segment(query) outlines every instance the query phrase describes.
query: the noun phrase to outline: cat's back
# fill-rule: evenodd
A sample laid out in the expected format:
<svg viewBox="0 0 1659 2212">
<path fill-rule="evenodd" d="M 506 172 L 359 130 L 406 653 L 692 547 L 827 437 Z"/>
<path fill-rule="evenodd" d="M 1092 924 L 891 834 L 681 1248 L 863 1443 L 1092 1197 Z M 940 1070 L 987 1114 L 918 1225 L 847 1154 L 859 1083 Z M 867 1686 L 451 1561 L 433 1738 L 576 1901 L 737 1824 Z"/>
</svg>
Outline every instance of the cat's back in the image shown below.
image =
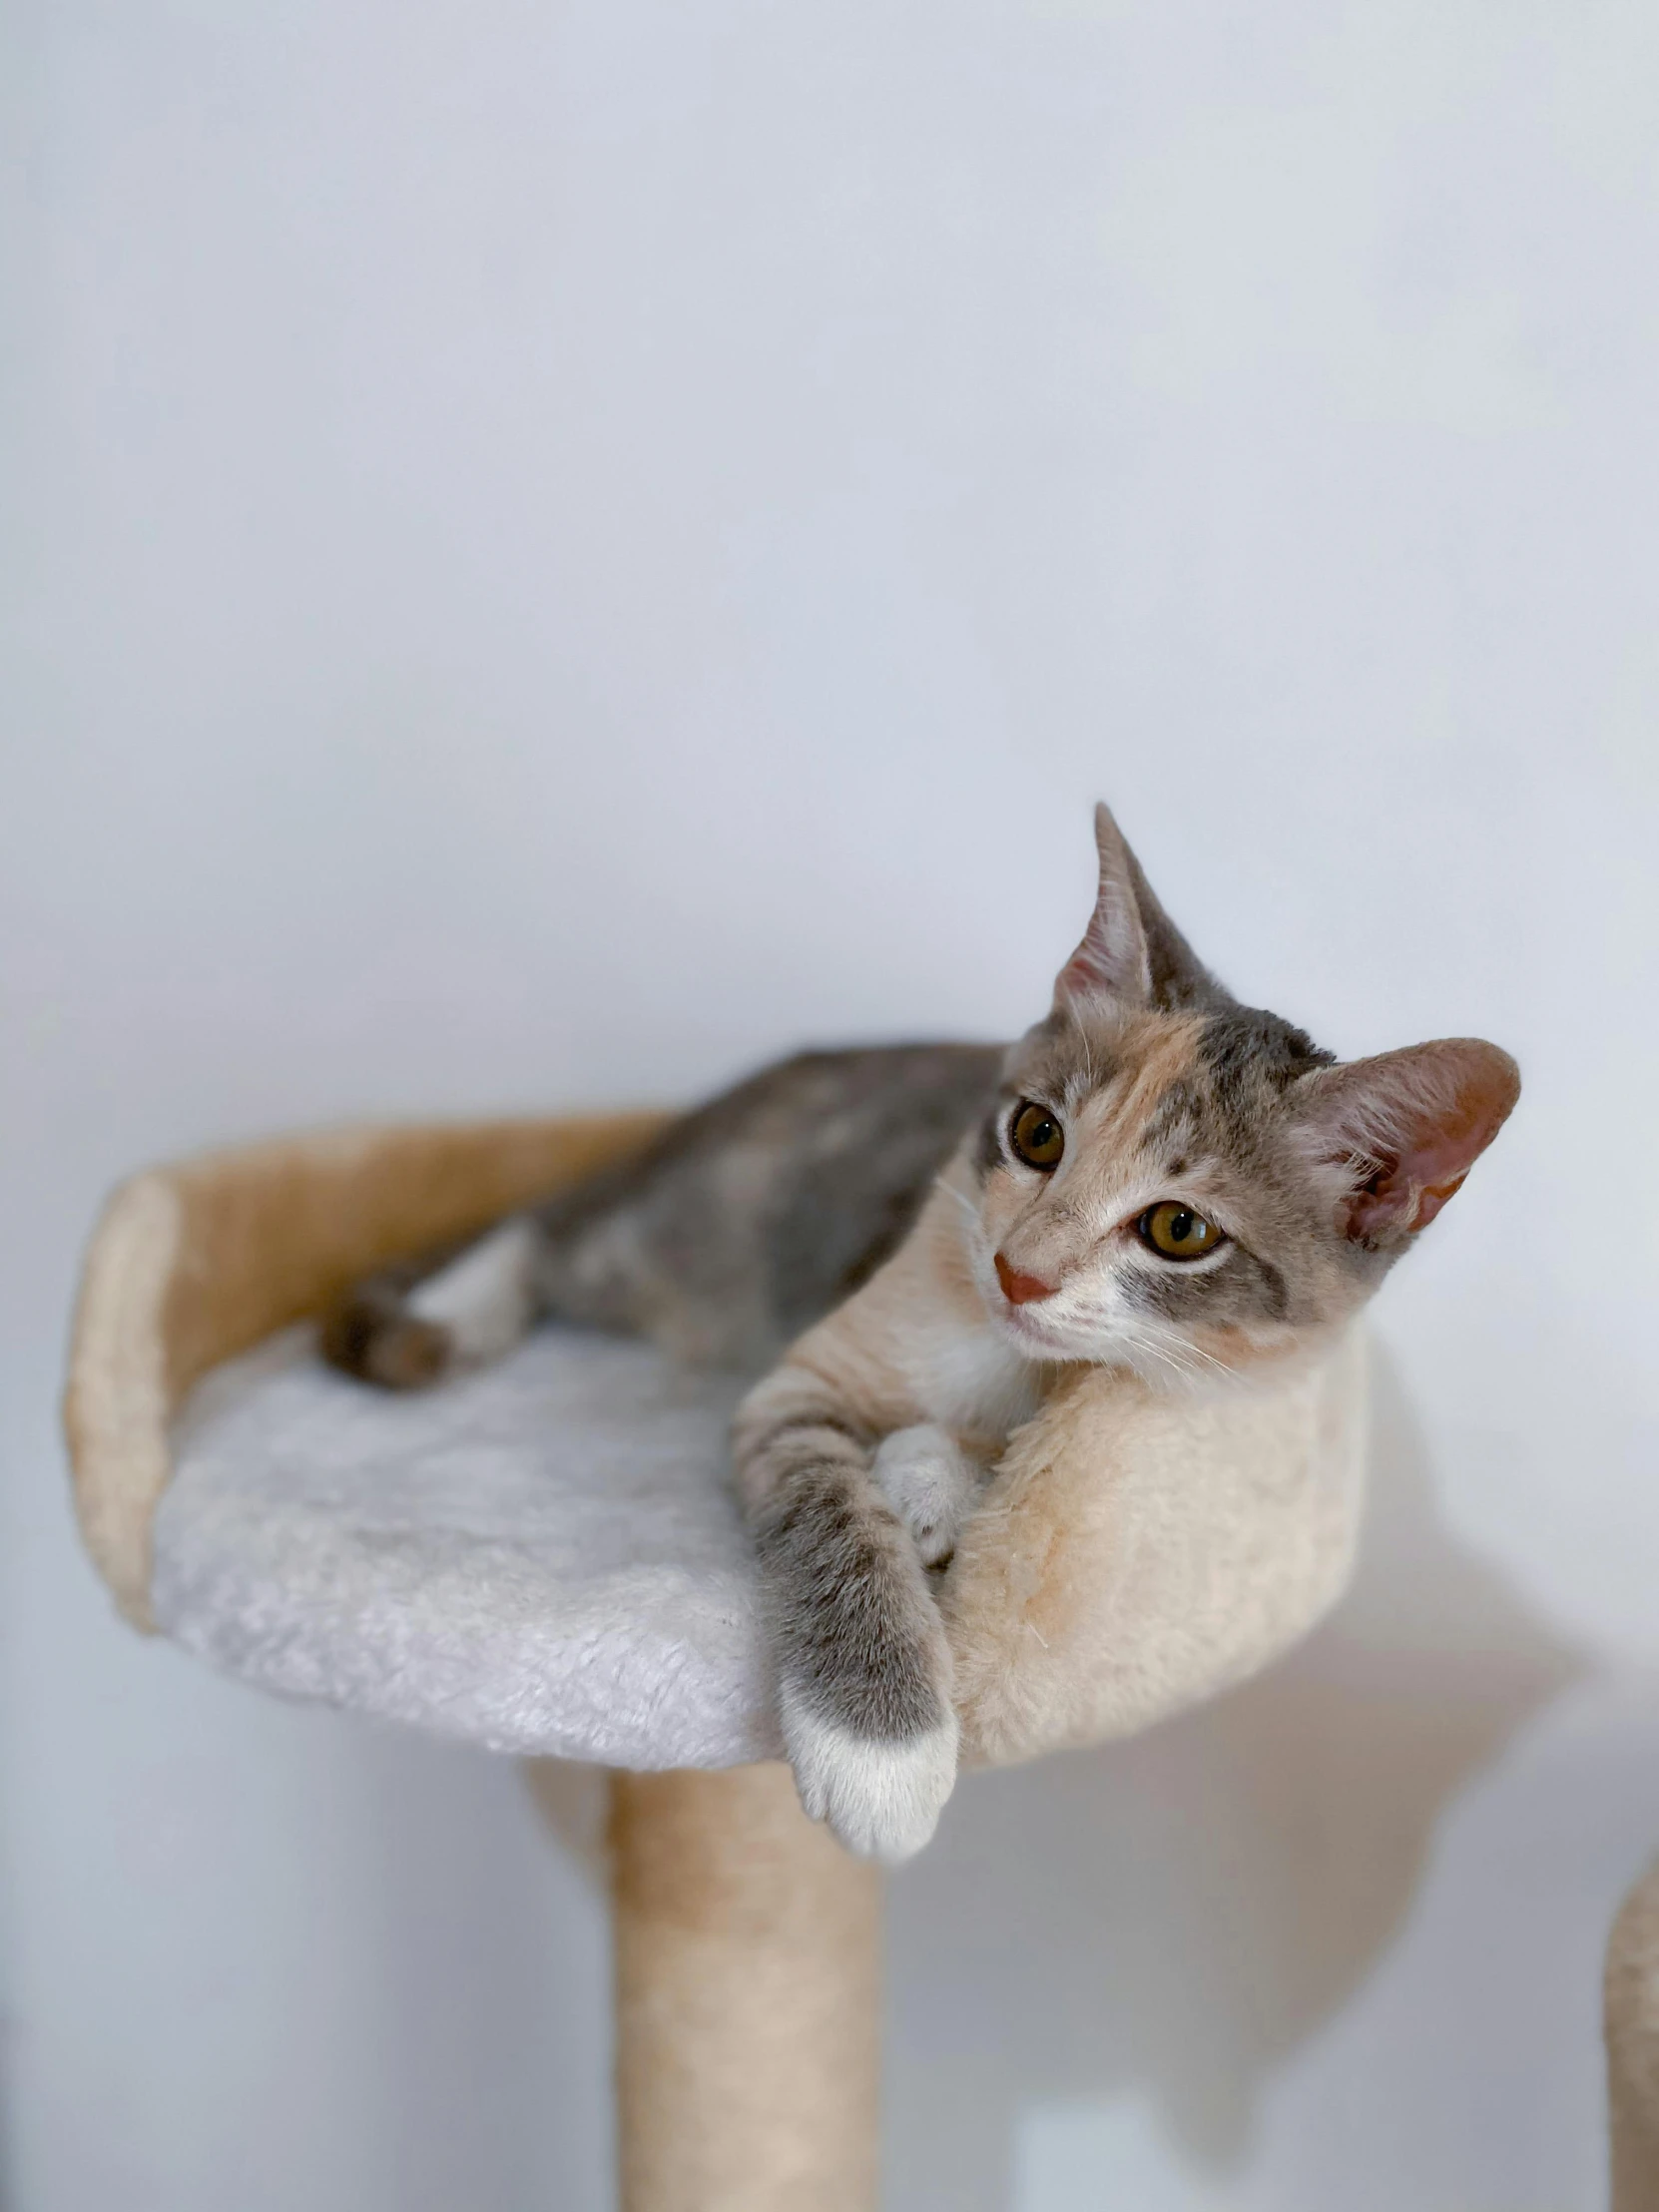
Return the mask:
<svg viewBox="0 0 1659 2212">
<path fill-rule="evenodd" d="M 860 1286 L 904 1239 L 939 1171 L 994 1098 L 1004 1051 L 1001 1046 L 943 1042 L 810 1050 L 771 1065 L 672 1124 L 648 1151 L 544 1208 L 543 1220 L 554 1243 L 599 1235 L 673 1311 L 652 1326 L 691 1358 L 757 1368 Z"/>
<path fill-rule="evenodd" d="M 1003 1055 L 998 1046 L 923 1044 L 802 1054 L 776 1071 L 785 1090 L 788 1131 L 778 1161 L 775 1203 L 765 1226 L 764 1262 L 772 1305 L 788 1340 L 830 1311 L 872 1275 L 912 1228 L 934 1180 L 967 1130 L 981 1119 L 995 1097 Z"/>
</svg>

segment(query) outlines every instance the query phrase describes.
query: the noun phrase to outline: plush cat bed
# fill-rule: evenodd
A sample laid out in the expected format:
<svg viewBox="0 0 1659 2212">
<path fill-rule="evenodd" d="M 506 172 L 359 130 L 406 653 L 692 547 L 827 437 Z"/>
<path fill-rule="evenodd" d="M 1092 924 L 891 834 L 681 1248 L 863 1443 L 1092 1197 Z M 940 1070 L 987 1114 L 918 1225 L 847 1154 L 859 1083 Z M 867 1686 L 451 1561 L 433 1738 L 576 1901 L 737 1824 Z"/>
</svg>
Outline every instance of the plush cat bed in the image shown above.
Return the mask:
<svg viewBox="0 0 1659 2212">
<path fill-rule="evenodd" d="M 726 1424 L 743 1385 L 733 1378 L 683 1373 L 642 1344 L 550 1328 L 498 1367 L 408 1398 L 367 1391 L 321 1367 L 303 1330 L 226 1367 L 220 1362 L 360 1270 L 478 1219 L 596 1158 L 593 1127 L 575 1124 L 302 1139 L 138 1178 L 114 1200 L 88 1269 L 70 1414 L 88 1539 L 130 1613 L 245 1680 L 525 1751 L 633 1768 L 722 1767 L 779 1755 L 751 1557 L 725 1482 Z M 1123 1373 L 1084 1372 L 1016 1441 L 940 1588 L 953 1633 L 967 1758 L 999 1764 L 1142 1727 L 1252 1671 L 1310 1626 L 1341 1590 L 1352 1559 L 1360 1493 L 1358 1352 L 1353 1338 L 1288 1377 L 1204 1401 L 1153 1391 Z M 492 1146 L 495 1171 L 467 1204 Z"/>
<path fill-rule="evenodd" d="M 90 1251 L 77 1319 L 66 1416 L 84 1539 L 124 1610 L 245 1681 L 517 1750 L 633 1770 L 614 1795 L 624 2201 L 629 2206 L 859 2206 L 873 2187 L 875 1922 L 870 1877 L 799 1816 L 786 1769 L 752 1767 L 779 1752 L 751 1559 L 725 1484 L 725 1427 L 739 1383 L 680 1373 L 643 1345 L 548 1330 L 500 1367 L 409 1399 L 381 1398 L 321 1369 L 301 1325 L 350 1281 L 398 1257 L 462 1236 L 652 1133 L 655 1118 L 494 1124 L 303 1137 L 154 1171 L 116 1193 Z M 943 1582 L 967 1761 L 999 1764 L 1143 1727 L 1255 1670 L 1307 1630 L 1340 1594 L 1353 1558 L 1361 1494 L 1362 1362 L 1352 1333 L 1314 1364 L 1208 1400 L 1156 1392 L 1120 1372 L 1080 1371 L 1017 1435 Z"/>
</svg>

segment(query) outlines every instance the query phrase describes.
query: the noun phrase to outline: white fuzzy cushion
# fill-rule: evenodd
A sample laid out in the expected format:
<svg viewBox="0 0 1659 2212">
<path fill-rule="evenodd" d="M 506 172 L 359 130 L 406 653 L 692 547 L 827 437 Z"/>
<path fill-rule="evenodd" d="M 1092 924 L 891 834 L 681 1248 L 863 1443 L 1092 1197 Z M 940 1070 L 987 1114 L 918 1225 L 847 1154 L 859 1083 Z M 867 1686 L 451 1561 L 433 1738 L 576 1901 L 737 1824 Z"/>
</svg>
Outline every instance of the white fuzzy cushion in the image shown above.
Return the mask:
<svg viewBox="0 0 1659 2212">
<path fill-rule="evenodd" d="M 158 1625 L 216 1667 L 269 1690 L 335 1703 L 517 1752 L 547 1754 L 629 1768 L 716 1767 L 780 1755 L 748 1543 L 725 1485 L 726 1429 L 741 1385 L 730 1379 L 682 1374 L 642 1344 L 548 1329 L 497 1367 L 421 1395 L 386 1396 L 324 1370 L 298 1330 L 218 1371 L 195 1392 L 176 1429 L 176 1473 L 155 1517 L 152 1594 Z"/>
</svg>

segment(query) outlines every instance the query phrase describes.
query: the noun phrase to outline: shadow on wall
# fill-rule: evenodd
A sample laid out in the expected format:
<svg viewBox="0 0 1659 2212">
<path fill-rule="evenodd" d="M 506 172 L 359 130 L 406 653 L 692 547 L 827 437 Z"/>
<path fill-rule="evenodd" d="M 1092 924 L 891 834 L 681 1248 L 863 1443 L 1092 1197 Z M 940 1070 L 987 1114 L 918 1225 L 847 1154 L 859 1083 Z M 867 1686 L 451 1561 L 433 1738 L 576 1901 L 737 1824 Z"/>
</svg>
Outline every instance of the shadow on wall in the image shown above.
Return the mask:
<svg viewBox="0 0 1659 2212">
<path fill-rule="evenodd" d="M 1456 1544 L 1436 1515 L 1421 1442 L 1393 1377 L 1379 1365 L 1374 1377 L 1373 1496 L 1355 1587 L 1333 1618 L 1290 1658 L 1255 1682 L 1140 1739 L 966 1782 L 930 1853 L 894 1885 L 890 1916 L 889 2168 L 893 2201 L 951 2212 L 1006 2212 L 1018 2113 L 1035 2098 L 1099 2098 L 1133 2085 L 1150 2091 L 1179 2140 L 1221 2164 L 1242 2152 L 1259 2092 L 1288 2053 L 1312 2035 L 1383 1954 L 1411 1903 L 1438 1816 L 1464 1784 L 1498 1755 L 1518 1727 L 1585 1670 L 1583 1659 L 1532 1615 L 1495 1568 Z"/>
</svg>

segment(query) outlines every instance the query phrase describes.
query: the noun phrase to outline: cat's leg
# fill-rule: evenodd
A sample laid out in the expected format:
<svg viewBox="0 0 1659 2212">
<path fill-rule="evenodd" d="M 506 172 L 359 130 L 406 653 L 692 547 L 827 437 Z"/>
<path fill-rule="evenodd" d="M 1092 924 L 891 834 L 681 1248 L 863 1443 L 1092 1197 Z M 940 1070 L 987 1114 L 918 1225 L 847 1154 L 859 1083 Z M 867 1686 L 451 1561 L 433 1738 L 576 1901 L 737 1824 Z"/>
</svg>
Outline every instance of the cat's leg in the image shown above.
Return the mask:
<svg viewBox="0 0 1659 2212">
<path fill-rule="evenodd" d="M 396 1390 L 426 1386 L 457 1371 L 490 1363 L 512 1349 L 525 1336 L 540 1310 L 536 1282 L 537 1229 L 530 1219 L 515 1215 L 457 1253 L 372 1277 L 354 1287 L 323 1320 L 322 1349 L 330 1363 L 365 1381 Z"/>
<path fill-rule="evenodd" d="M 948 1643 L 914 1540 L 877 1488 L 871 1473 L 874 1437 L 820 1376 L 785 1364 L 749 1394 L 733 1430 L 737 1475 L 758 1551 L 776 1665 L 783 1733 L 804 1807 L 858 1855 L 897 1864 L 927 1843 L 955 1779 L 958 1740 Z"/>
<path fill-rule="evenodd" d="M 457 1371 L 488 1364 L 512 1349 L 539 1318 L 556 1318 L 584 1328 L 651 1336 L 677 1355 L 718 1365 L 733 1348 L 720 1333 L 720 1303 L 690 1297 L 652 1248 L 649 1179 L 626 1160 L 529 1213 L 512 1216 L 476 1240 L 378 1273 L 353 1287 L 323 1321 L 322 1348 L 330 1363 L 367 1382 L 398 1389 L 424 1387 Z"/>
<path fill-rule="evenodd" d="M 963 1450 L 951 1433 L 934 1423 L 921 1423 L 894 1431 L 884 1438 L 874 1454 L 872 1473 L 875 1484 L 909 1530 L 924 1567 L 943 1567 L 954 1553 L 960 1531 L 977 1504 L 986 1482 L 986 1467 Z"/>
</svg>

